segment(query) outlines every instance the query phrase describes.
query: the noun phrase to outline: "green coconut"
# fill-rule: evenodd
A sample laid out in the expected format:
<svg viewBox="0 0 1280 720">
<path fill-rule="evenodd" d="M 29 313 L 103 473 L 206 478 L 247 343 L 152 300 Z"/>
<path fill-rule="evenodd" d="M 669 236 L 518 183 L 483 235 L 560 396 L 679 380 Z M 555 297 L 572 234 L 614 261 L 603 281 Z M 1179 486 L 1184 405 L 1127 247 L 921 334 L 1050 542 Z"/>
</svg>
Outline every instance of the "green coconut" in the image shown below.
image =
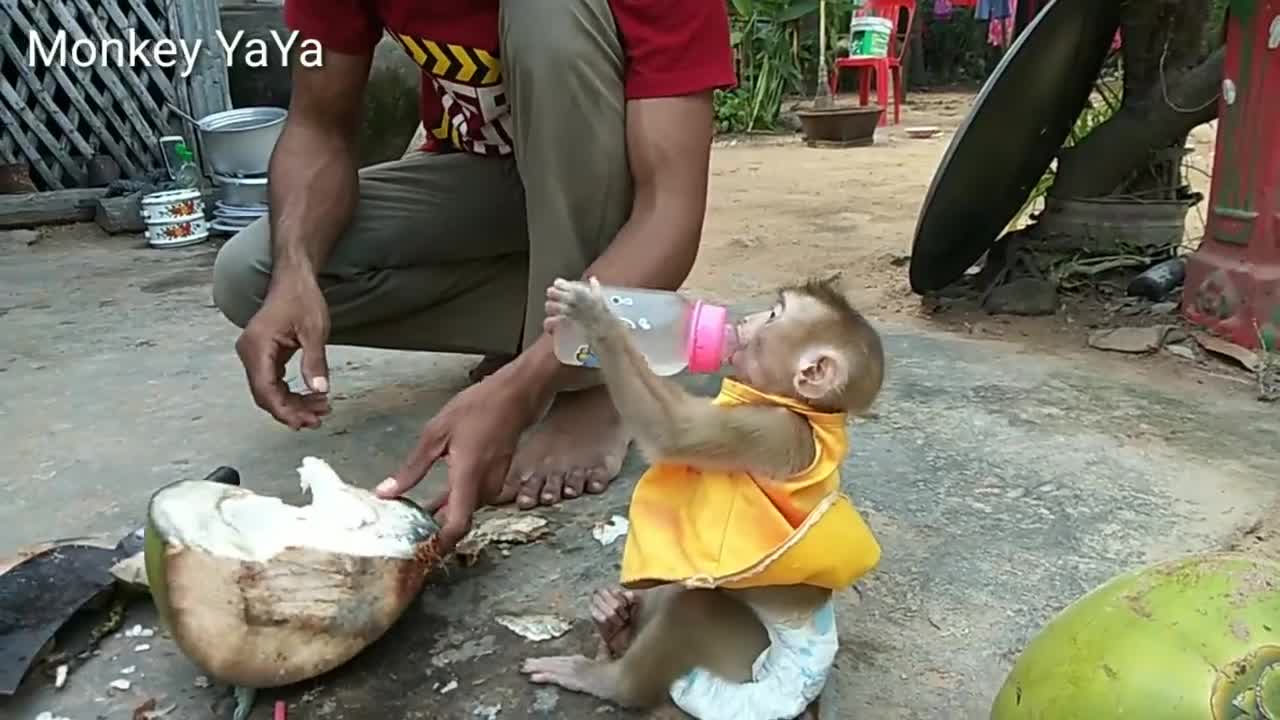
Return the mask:
<svg viewBox="0 0 1280 720">
<path fill-rule="evenodd" d="M 991 720 L 1259 720 L 1280 718 L 1280 563 L 1233 553 L 1212 553 L 1160 563 L 1112 579 L 1063 610 L 1029 643 L 1012 668 L 995 700 Z"/>
<path fill-rule="evenodd" d="M 148 582 L 162 622 L 182 651 L 207 675 L 221 682 L 246 688 L 267 688 L 295 683 L 328 672 L 351 659 L 389 630 L 421 589 L 429 571 L 437 564 L 436 542 L 438 527 L 429 515 L 408 500 L 383 500 L 362 489 L 346 485 L 326 462 L 307 456 L 298 470 L 302 487 L 312 497 L 309 505 L 297 506 L 241 488 L 208 481 L 181 481 L 158 490 L 150 500 L 144 552 Z"/>
</svg>

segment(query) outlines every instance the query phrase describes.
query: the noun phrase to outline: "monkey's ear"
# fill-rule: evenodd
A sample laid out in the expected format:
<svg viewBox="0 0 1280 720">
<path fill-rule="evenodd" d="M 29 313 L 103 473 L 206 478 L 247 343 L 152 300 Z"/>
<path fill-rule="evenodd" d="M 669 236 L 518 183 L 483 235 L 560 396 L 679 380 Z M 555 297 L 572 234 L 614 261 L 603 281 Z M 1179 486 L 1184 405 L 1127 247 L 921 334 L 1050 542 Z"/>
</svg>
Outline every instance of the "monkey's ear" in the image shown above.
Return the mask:
<svg viewBox="0 0 1280 720">
<path fill-rule="evenodd" d="M 830 397 L 847 383 L 849 371 L 847 358 L 833 349 L 825 348 L 807 351 L 800 357 L 793 383 L 797 393 L 806 400 L 815 401 Z"/>
</svg>

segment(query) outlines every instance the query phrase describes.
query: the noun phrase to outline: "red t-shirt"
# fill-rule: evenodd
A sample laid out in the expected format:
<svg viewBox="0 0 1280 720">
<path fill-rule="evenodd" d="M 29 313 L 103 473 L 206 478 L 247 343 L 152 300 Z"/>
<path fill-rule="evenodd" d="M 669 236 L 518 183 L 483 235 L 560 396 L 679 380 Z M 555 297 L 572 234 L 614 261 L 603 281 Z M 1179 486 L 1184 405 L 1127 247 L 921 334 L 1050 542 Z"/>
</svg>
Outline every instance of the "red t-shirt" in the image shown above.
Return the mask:
<svg viewBox="0 0 1280 720">
<path fill-rule="evenodd" d="M 499 0 L 285 0 L 285 22 L 302 37 L 318 40 L 327 52 L 362 54 L 372 50 L 384 32 L 397 41 L 423 70 L 421 111 L 428 132 L 427 151 L 459 150 L 482 155 L 506 155 L 512 151 L 512 131 L 509 107 L 505 96 L 499 55 Z M 726 0 L 610 0 L 625 56 L 624 80 L 627 99 L 686 95 L 735 85 Z"/>
</svg>

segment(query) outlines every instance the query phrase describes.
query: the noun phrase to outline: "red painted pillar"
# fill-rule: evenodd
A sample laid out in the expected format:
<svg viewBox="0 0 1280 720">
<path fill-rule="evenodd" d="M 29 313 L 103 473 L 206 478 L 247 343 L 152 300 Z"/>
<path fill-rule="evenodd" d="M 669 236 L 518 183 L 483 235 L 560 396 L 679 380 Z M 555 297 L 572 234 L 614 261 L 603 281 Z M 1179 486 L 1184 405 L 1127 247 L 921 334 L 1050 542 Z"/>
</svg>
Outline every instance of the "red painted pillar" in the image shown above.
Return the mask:
<svg viewBox="0 0 1280 720">
<path fill-rule="evenodd" d="M 1225 65 L 1206 232 L 1200 248 L 1188 258 L 1182 310 L 1187 319 L 1238 345 L 1257 349 L 1260 340 L 1274 350 L 1280 337 L 1280 0 L 1232 0 L 1228 16 Z"/>
</svg>

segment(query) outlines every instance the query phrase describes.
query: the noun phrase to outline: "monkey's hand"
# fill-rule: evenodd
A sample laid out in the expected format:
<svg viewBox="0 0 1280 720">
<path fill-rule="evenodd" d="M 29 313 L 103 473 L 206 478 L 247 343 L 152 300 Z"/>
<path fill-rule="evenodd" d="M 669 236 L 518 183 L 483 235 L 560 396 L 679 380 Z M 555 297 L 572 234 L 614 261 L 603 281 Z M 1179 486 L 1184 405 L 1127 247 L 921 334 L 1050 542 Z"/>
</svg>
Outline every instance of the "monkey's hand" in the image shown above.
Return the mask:
<svg viewBox="0 0 1280 720">
<path fill-rule="evenodd" d="M 567 319 L 579 325 L 588 336 L 598 337 L 620 326 L 620 321 L 609 309 L 598 280 L 592 277 L 588 283 L 557 278 L 547 290 L 547 299 L 545 307 L 547 329 L 553 331 L 562 319 Z"/>
</svg>

